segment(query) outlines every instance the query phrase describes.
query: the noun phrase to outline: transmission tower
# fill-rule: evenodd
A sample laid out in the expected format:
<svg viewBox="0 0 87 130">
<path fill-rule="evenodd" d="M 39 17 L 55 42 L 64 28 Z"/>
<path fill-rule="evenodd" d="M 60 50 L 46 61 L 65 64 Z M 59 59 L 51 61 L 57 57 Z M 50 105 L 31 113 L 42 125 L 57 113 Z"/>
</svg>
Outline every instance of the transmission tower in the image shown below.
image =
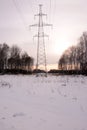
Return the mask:
<svg viewBox="0 0 87 130">
<path fill-rule="evenodd" d="M 44 38 L 49 36 L 45 34 L 44 31 L 44 26 L 52 26 L 52 24 L 48 24 L 43 22 L 43 16 L 47 16 L 47 14 L 42 13 L 42 6 L 40 3 L 39 8 L 39 13 L 35 15 L 35 17 L 38 16 L 39 17 L 39 21 L 38 24 L 34 24 L 29 26 L 32 27 L 36 27 L 37 25 L 38 29 L 38 33 L 33 37 L 37 37 L 38 38 L 37 49 L 37 60 L 36 67 L 37 75 L 35 76 L 38 76 L 42 73 L 38 73 L 39 71 L 40 70 L 44 72 L 44 74 L 43 72 L 44 76 L 47 76 L 47 65 L 46 58 L 45 43 L 45 39 Z"/>
</svg>

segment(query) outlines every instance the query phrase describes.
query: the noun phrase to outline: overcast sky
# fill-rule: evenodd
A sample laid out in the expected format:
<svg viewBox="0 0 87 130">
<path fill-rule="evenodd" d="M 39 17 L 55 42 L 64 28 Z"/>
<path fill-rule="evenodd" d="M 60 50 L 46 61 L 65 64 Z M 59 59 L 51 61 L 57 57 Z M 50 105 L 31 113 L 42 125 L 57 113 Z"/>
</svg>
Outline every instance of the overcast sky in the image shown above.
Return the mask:
<svg viewBox="0 0 87 130">
<path fill-rule="evenodd" d="M 27 51 L 29 55 L 34 57 L 36 61 L 36 54 L 37 40 L 34 40 L 33 42 L 33 35 L 37 33 L 37 29 L 35 28 L 29 29 L 29 25 L 33 24 L 38 22 L 38 18 L 34 20 L 34 14 L 37 14 L 38 12 L 38 6 L 39 4 L 43 4 L 43 12 L 48 14 L 48 16 L 46 20 L 44 17 L 44 21 L 48 23 L 52 23 L 53 25 L 53 29 L 46 27 L 45 29 L 45 33 L 50 35 L 49 40 L 46 39 L 45 45 L 46 43 L 46 48 L 48 63 L 53 64 L 57 64 L 58 58 L 66 48 L 72 45 L 77 43 L 79 38 L 82 34 L 82 32 L 87 30 L 87 0 L 75 0 L 77 1 L 69 0 L 0 0 L 0 43 L 6 42 L 6 43 L 10 45 L 17 44 L 20 48 L 21 46 L 22 50 Z"/>
</svg>

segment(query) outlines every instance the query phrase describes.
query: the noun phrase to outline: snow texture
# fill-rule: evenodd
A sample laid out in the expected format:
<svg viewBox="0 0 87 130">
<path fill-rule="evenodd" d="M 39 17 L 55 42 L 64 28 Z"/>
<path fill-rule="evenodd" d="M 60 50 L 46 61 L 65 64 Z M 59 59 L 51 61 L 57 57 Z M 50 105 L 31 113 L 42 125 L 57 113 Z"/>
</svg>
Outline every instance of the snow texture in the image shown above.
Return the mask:
<svg viewBox="0 0 87 130">
<path fill-rule="evenodd" d="M 32 76 L 18 75 L 19 76 L 13 75 L 3 75 L 1 76 L 0 77 L 0 130 L 87 130 L 87 77 L 83 76 L 53 76 L 49 75 L 47 78 L 43 77 L 38 77 L 36 78 L 33 74 Z"/>
</svg>

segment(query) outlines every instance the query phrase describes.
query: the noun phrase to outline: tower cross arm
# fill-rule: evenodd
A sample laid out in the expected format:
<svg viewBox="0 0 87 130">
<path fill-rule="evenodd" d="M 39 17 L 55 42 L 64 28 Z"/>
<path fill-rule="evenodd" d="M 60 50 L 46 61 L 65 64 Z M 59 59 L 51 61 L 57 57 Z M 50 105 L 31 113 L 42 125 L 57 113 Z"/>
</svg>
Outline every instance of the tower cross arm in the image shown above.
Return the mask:
<svg viewBox="0 0 87 130">
<path fill-rule="evenodd" d="M 49 36 L 48 35 L 44 33 L 44 27 L 47 26 L 51 26 L 51 27 L 54 25 L 47 23 L 43 22 L 43 17 L 48 15 L 44 13 L 43 14 L 42 8 L 42 4 L 40 4 L 39 7 L 39 12 L 38 13 L 34 15 L 34 17 L 38 17 L 38 23 L 30 25 L 30 27 L 38 27 L 38 31 L 36 35 L 34 35 L 33 39 L 34 41 L 34 38 L 37 38 L 37 56 L 36 67 L 36 71 L 41 73 L 41 75 L 44 71 L 44 76 L 47 76 L 47 66 L 46 57 L 46 53 L 45 50 L 46 52 L 45 47 L 46 49 L 45 42 L 45 36 L 47 39 L 47 36 L 49 40 Z M 40 75 L 39 74 L 38 72 L 36 76 Z"/>
<path fill-rule="evenodd" d="M 38 27 L 38 24 L 33 24 L 28 27 Z"/>
<path fill-rule="evenodd" d="M 49 37 L 49 35 L 45 34 L 40 35 L 38 34 L 37 34 L 33 36 L 34 38 L 37 37 Z"/>
<path fill-rule="evenodd" d="M 47 18 L 47 14 L 41 13 L 33 15 L 36 17 L 37 16 L 46 16 Z"/>
<path fill-rule="evenodd" d="M 49 26 L 53 27 L 53 25 L 52 24 L 44 23 L 43 22 L 43 26 Z"/>
<path fill-rule="evenodd" d="M 44 37 L 49 37 L 49 35 L 45 34 L 44 33 Z"/>
</svg>

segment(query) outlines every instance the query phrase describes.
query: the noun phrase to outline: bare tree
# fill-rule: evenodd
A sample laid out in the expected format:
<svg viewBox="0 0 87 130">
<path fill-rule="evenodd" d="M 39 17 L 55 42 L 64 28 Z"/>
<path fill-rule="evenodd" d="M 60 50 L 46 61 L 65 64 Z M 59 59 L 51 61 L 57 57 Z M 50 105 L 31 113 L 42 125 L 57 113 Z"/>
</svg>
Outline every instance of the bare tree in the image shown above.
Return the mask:
<svg viewBox="0 0 87 130">
<path fill-rule="evenodd" d="M 87 66 L 86 68 L 87 64 L 87 32 L 84 32 L 82 36 L 81 35 L 79 44 L 80 48 L 80 65 L 81 69 L 85 69 L 84 70 L 86 69 L 87 71 Z"/>
<path fill-rule="evenodd" d="M 31 58 L 26 52 L 22 54 L 22 59 L 21 57 L 22 65 L 22 69 L 25 69 L 29 71 L 32 70 L 33 62 L 33 58 Z"/>
<path fill-rule="evenodd" d="M 1 44 L 0 45 L 0 69 L 3 70 L 7 68 L 7 63 L 9 50 L 9 46 L 5 43 Z"/>
<path fill-rule="evenodd" d="M 12 46 L 10 50 L 10 57 L 8 61 L 8 62 L 10 69 L 16 69 L 20 68 L 21 64 L 20 61 L 20 57 L 21 49 L 20 48 L 16 46 Z"/>
<path fill-rule="evenodd" d="M 76 70 L 80 69 L 83 70 L 87 70 L 87 32 L 84 32 L 81 37 L 80 36 L 79 43 L 78 42 L 77 46 L 72 46 L 68 48 L 68 49 L 64 51 L 63 55 L 60 57 L 59 64 L 60 68 L 62 69 L 66 68 L 64 69 L 68 68 L 70 70 L 71 68 L 71 70 L 75 69 L 73 70 L 77 69 Z"/>
</svg>

